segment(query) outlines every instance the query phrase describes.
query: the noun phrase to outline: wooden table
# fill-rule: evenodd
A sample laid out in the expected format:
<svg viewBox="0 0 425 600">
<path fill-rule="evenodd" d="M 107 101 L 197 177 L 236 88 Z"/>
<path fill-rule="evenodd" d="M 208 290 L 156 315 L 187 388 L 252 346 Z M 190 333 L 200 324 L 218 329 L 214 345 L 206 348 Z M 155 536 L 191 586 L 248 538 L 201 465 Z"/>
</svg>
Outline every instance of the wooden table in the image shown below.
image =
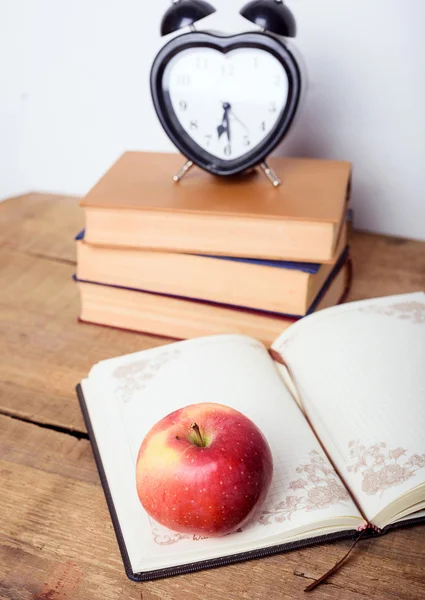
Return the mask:
<svg viewBox="0 0 425 600">
<path fill-rule="evenodd" d="M 343 555 L 350 542 L 336 543 L 224 568 L 143 584 L 132 583 L 126 578 L 84 425 L 73 388 L 98 360 L 163 344 L 168 340 L 78 323 L 79 299 L 72 277 L 75 267 L 73 235 L 83 226 L 83 218 L 73 198 L 31 194 L 2 203 L 0 209 L 0 487 L 0 598 L 14 600 L 207 600 L 269 600 L 302 598 L 305 586 L 322 574 Z M 395 532 L 376 540 L 362 542 L 339 572 L 313 593 L 316 599 L 425 599 L 425 528 L 417 527 Z M 355 232 L 352 243 L 355 271 L 351 300 L 425 289 L 425 243 Z"/>
</svg>

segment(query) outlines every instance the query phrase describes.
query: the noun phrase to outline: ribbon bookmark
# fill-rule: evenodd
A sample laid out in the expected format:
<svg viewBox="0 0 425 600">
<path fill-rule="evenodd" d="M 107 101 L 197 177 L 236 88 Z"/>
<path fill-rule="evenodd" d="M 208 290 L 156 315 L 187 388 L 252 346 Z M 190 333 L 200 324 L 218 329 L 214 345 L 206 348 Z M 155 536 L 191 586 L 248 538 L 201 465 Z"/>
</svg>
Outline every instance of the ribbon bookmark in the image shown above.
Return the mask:
<svg viewBox="0 0 425 600">
<path fill-rule="evenodd" d="M 366 526 L 363 530 L 346 553 L 341 560 L 337 563 L 333 567 L 317 580 L 312 583 L 303 591 L 308 592 L 312 591 L 322 583 L 326 581 L 329 577 L 339 570 L 339 569 L 349 556 L 355 547 L 362 538 L 366 532 L 370 528 Z"/>
<path fill-rule="evenodd" d="M 275 361 L 284 366 L 286 366 L 286 364 L 281 355 L 276 351 L 274 349 L 270 348 L 268 351 L 271 358 Z"/>
</svg>

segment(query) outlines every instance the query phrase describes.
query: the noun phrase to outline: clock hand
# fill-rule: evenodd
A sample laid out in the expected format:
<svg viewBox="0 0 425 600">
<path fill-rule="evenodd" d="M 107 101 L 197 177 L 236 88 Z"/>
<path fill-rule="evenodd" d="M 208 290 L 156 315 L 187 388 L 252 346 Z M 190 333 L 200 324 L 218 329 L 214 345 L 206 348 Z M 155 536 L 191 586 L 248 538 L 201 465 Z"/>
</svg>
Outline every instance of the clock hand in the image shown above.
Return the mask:
<svg viewBox="0 0 425 600">
<path fill-rule="evenodd" d="M 230 112 L 230 115 L 247 131 L 245 132 L 249 132 L 249 128 L 238 118 L 232 109 Z"/>
<path fill-rule="evenodd" d="M 231 140 L 231 133 L 230 128 L 229 111 L 231 110 L 231 106 L 229 103 L 225 102 L 223 105 L 224 112 L 222 122 L 218 127 L 217 129 L 218 135 L 219 140 L 223 134 L 226 133 L 228 138 L 229 143 Z"/>
<path fill-rule="evenodd" d="M 230 124 L 229 115 L 228 111 L 225 118 L 226 119 L 227 133 L 228 141 L 230 144 L 231 140 L 231 135 Z"/>
</svg>

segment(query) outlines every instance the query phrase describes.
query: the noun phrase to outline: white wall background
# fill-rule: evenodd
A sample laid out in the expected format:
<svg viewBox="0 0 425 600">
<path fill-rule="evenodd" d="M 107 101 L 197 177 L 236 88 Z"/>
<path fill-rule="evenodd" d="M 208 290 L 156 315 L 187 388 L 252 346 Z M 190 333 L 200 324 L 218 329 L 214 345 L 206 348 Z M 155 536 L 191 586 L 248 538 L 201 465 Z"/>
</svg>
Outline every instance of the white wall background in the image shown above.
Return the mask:
<svg viewBox="0 0 425 600">
<path fill-rule="evenodd" d="M 155 54 L 163 43 L 158 34 L 160 19 L 170 0 L 0 0 L 0 198 L 35 190 L 84 195 L 116 158 L 127 149 L 168 151 L 173 148 L 159 125 L 151 105 L 149 86 L 149 69 Z M 354 161 L 354 200 L 356 227 L 414 238 L 425 238 L 425 0 L 286 0 L 297 18 L 299 33 L 296 43 L 308 67 L 310 83 L 306 103 L 295 127 L 279 152 L 283 154 L 346 159 Z M 240 0 L 212 0 L 219 11 L 203 22 L 202 26 L 233 32 L 249 28 L 250 24 L 236 14 L 244 2 Z"/>
</svg>

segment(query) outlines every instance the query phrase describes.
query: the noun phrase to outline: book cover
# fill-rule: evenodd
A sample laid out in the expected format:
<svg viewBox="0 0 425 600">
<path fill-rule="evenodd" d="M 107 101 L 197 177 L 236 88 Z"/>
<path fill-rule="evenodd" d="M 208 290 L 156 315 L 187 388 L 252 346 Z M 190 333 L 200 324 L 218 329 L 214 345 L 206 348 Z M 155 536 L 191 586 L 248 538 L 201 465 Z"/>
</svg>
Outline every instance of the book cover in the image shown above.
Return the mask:
<svg viewBox="0 0 425 600">
<path fill-rule="evenodd" d="M 336 224 L 341 222 L 346 203 L 347 189 L 351 175 L 351 166 L 350 162 L 314 159 L 270 157 L 270 165 L 283 182 L 279 188 L 275 189 L 260 171 L 254 170 L 249 174 L 230 179 L 213 176 L 195 166 L 179 185 L 172 182 L 172 176 L 181 167 L 182 157 L 178 154 L 135 152 L 126 152 L 110 169 L 81 201 L 80 206 L 84 208 L 130 209 L 218 215 L 234 215 L 275 219 L 327 222 Z"/>
</svg>

